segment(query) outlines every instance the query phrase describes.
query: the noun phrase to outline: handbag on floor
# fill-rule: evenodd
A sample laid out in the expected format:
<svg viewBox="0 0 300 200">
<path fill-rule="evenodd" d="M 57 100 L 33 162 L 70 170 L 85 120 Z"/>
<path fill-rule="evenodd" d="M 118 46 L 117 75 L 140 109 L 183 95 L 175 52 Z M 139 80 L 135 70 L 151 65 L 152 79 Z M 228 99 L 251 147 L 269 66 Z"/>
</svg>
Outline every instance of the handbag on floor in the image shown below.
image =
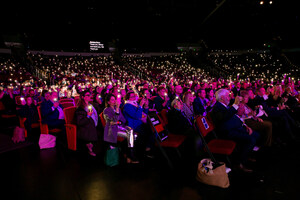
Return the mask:
<svg viewBox="0 0 300 200">
<path fill-rule="evenodd" d="M 219 163 L 219 165 L 215 166 L 211 159 L 203 159 L 199 162 L 198 167 L 196 178 L 198 181 L 208 185 L 217 186 L 223 188 L 228 188 L 230 184 L 229 181 L 228 175 L 226 172 L 226 168 L 224 163 Z"/>
<path fill-rule="evenodd" d="M 104 161 L 105 165 L 112 167 L 118 165 L 119 163 L 119 148 L 117 147 L 112 147 L 114 148 L 109 148 L 106 152 L 104 157 Z"/>
<path fill-rule="evenodd" d="M 40 134 L 39 143 L 40 150 L 41 149 L 43 149 L 52 148 L 56 146 L 56 137 L 50 134 Z"/>
<path fill-rule="evenodd" d="M 24 142 L 25 140 L 25 129 L 18 126 L 16 126 L 13 132 L 13 136 L 12 139 L 14 143 Z"/>
</svg>

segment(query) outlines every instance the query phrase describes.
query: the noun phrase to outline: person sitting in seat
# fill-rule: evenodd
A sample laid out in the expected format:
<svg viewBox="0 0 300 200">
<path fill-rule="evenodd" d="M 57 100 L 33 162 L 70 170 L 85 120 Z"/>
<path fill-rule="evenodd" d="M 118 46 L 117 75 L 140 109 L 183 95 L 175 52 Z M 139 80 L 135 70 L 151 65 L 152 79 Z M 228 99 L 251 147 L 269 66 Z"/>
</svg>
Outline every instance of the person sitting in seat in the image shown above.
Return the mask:
<svg viewBox="0 0 300 200">
<path fill-rule="evenodd" d="M 65 123 L 63 109 L 62 105 L 59 103 L 58 98 L 57 92 L 51 92 L 50 98 L 48 101 L 46 100 L 42 103 L 41 104 L 41 109 L 42 123 L 44 124 L 48 124 L 48 128 L 50 129 L 54 129 L 57 128 L 63 130 L 65 129 L 64 126 Z"/>
<path fill-rule="evenodd" d="M 245 172 L 251 172 L 254 170 L 244 167 L 248 159 L 249 154 L 253 149 L 259 136 L 259 134 L 246 125 L 242 119 L 237 115 L 241 98 L 238 96 L 236 96 L 234 103 L 231 107 L 228 107 L 231 97 L 230 99 L 229 91 L 225 89 L 219 89 L 216 93 L 216 99 L 217 101 L 213 108 L 211 113 L 211 117 L 216 128 L 217 133 L 220 138 L 229 139 L 235 141 L 240 147 L 236 161 L 237 161 L 237 168 Z M 238 114 L 244 113 L 242 109 L 240 109 Z"/>
<path fill-rule="evenodd" d="M 168 125 L 170 132 L 176 134 L 180 134 L 187 135 L 189 132 L 193 131 L 192 124 L 192 123 L 190 120 L 182 110 L 183 106 L 183 104 L 180 99 L 176 99 L 176 98 L 172 101 L 171 105 L 171 109 L 168 111 L 167 115 L 168 121 Z"/>
</svg>

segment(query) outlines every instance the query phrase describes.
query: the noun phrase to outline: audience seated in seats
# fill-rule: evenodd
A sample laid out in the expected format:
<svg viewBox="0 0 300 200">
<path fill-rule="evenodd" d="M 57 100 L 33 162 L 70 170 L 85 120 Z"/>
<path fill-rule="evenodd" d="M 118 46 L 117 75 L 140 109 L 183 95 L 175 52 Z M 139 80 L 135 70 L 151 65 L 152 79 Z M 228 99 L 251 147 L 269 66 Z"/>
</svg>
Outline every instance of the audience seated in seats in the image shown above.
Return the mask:
<svg viewBox="0 0 300 200">
<path fill-rule="evenodd" d="M 158 96 L 157 95 L 155 99 L 154 97 L 153 104 L 155 104 L 155 110 L 156 108 L 157 112 L 159 112 L 163 109 L 169 109 L 170 107 L 170 103 L 169 99 L 168 94 L 166 91 L 166 89 L 162 86 L 161 86 L 157 88 L 157 92 Z"/>
<path fill-rule="evenodd" d="M 187 135 L 191 132 L 193 132 L 193 124 L 190 120 L 185 114 L 182 109 L 183 108 L 183 104 L 180 99 L 176 99 L 176 98 L 172 101 L 171 105 L 171 109 L 170 109 L 167 114 L 168 122 L 168 126 L 171 133 L 176 134 L 182 134 Z"/>
<path fill-rule="evenodd" d="M 234 104 L 230 107 L 228 107 L 230 100 L 229 91 L 225 89 L 219 89 L 216 93 L 216 97 L 217 101 L 212 110 L 211 115 L 214 125 L 215 123 L 217 133 L 220 138 L 229 139 L 235 141 L 240 148 L 238 152 L 237 160 L 237 168 L 242 170 L 246 172 L 250 172 L 254 171 L 245 166 L 247 160 L 249 155 L 253 149 L 256 143 L 256 141 L 259 137 L 259 134 L 246 125 L 243 121 L 237 114 L 240 102 L 240 96 L 236 96 Z M 242 110 L 239 111 L 243 113 Z"/>
<path fill-rule="evenodd" d="M 188 91 L 184 93 L 183 98 L 183 102 L 182 111 L 189 120 L 189 121 L 193 122 L 194 120 L 194 116 L 195 116 L 194 112 L 193 107 L 194 96 L 192 92 Z"/>
<path fill-rule="evenodd" d="M 196 116 L 197 115 L 206 116 L 208 112 L 210 112 L 212 110 L 213 106 L 214 105 L 216 101 L 214 100 L 211 104 L 206 97 L 206 93 L 205 89 L 199 89 L 197 92 L 197 96 L 194 101 L 193 104 L 193 108 Z"/>
<path fill-rule="evenodd" d="M 269 147 L 272 145 L 272 122 L 267 120 L 264 120 L 258 117 L 257 116 L 255 111 L 250 108 L 247 104 L 249 99 L 249 95 L 247 90 L 241 90 L 240 93 L 241 97 L 243 97 L 243 99 L 239 106 L 244 106 L 244 113 L 239 112 L 241 113 L 239 114 L 243 114 L 239 116 L 244 120 L 247 125 L 255 131 L 259 132 L 263 141 L 263 145 Z"/>
<path fill-rule="evenodd" d="M 104 128 L 104 141 L 108 142 L 109 143 L 116 144 L 117 142 L 117 138 L 118 136 L 123 137 L 127 139 L 128 146 L 127 153 L 127 163 L 138 163 L 137 159 L 134 152 L 134 141 L 136 137 L 134 135 L 132 128 L 129 127 L 124 124 L 126 124 L 126 120 L 123 115 L 120 108 L 120 103 L 113 94 L 109 94 L 106 96 L 105 103 L 106 107 L 103 112 L 103 115 L 105 119 L 106 123 L 106 124 Z"/>
<path fill-rule="evenodd" d="M 6 87 L 1 91 L 0 92 L 0 99 L 2 102 L 5 108 L 5 110 L 3 114 L 15 114 L 16 112 L 16 107 L 15 100 L 12 88 L 8 88 Z"/>
<path fill-rule="evenodd" d="M 36 103 L 35 105 L 31 96 L 25 98 L 21 97 L 21 106 L 19 110 L 18 111 L 19 116 L 23 118 L 26 118 L 24 125 L 28 133 L 31 133 L 32 129 L 32 126 L 30 126 L 34 123 L 38 123 L 39 117 L 37 108 Z"/>
<path fill-rule="evenodd" d="M 279 126 L 281 134 L 288 134 L 282 136 L 289 140 L 294 140 L 295 136 L 293 132 L 293 127 L 295 130 L 297 126 L 294 120 L 288 113 L 285 109 L 285 105 L 284 104 L 280 104 L 276 107 L 270 107 L 267 103 L 267 96 L 265 92 L 265 88 L 264 87 L 260 87 L 257 92 L 257 96 L 254 99 L 254 104 L 257 108 L 258 107 L 262 106 L 263 109 L 266 113 L 268 117 L 273 123 L 274 125 L 274 120 L 282 125 L 280 126 Z"/>
<path fill-rule="evenodd" d="M 50 129 L 54 129 L 57 128 L 63 130 L 64 128 L 64 122 L 65 124 L 63 109 L 62 105 L 60 105 L 58 101 L 58 97 L 57 92 L 51 92 L 50 95 L 50 99 L 45 101 L 41 103 L 41 107 L 42 123 L 48 124 L 48 128 Z"/>
<path fill-rule="evenodd" d="M 92 156 L 96 156 L 96 152 L 95 154 L 93 150 L 94 145 L 98 140 L 98 135 L 97 128 L 96 128 L 98 124 L 98 115 L 96 110 L 90 103 L 92 100 L 91 95 L 89 91 L 83 91 L 80 95 L 80 99 L 74 116 L 75 120 L 74 120 L 77 127 L 77 135 L 78 139 L 79 139 L 85 143 L 88 150 L 88 153 Z"/>
<path fill-rule="evenodd" d="M 140 102 L 140 104 L 137 103 L 138 97 L 138 96 L 135 92 L 131 91 L 128 91 L 125 97 L 125 104 L 123 108 L 123 113 L 126 120 L 127 120 L 128 126 L 132 128 L 133 130 L 139 134 L 138 141 L 145 146 L 146 155 L 149 155 L 153 152 L 150 152 L 153 146 L 154 142 L 153 136 L 152 136 L 150 127 L 147 124 L 147 116 L 143 111 L 143 107 L 146 101 L 147 101 L 144 97 Z"/>
<path fill-rule="evenodd" d="M 185 142 L 185 151 L 189 153 L 186 154 L 190 157 L 195 158 L 195 156 L 199 156 L 200 155 L 200 151 L 202 148 L 202 141 L 199 135 L 195 133 L 195 129 L 193 127 L 193 121 L 190 120 L 183 110 L 183 104 L 179 98 L 177 100 L 176 98 L 172 101 L 171 105 L 171 109 L 170 109 L 167 114 L 168 124 L 168 128 L 170 132 L 170 133 L 175 134 L 186 135 L 187 137 L 186 141 Z M 192 94 L 189 90 L 188 92 L 185 92 L 185 98 L 190 98 L 191 101 L 193 97 Z M 192 107 L 191 104 L 190 102 L 190 107 Z"/>
</svg>

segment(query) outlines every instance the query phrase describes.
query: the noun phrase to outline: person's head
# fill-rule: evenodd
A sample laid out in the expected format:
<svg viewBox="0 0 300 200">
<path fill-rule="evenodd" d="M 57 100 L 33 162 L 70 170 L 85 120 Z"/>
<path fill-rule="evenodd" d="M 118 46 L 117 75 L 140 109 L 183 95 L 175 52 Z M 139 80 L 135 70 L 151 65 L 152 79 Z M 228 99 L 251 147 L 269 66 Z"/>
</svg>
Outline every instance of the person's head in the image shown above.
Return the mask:
<svg viewBox="0 0 300 200">
<path fill-rule="evenodd" d="M 181 86 L 182 85 L 176 85 L 174 89 L 176 95 L 177 94 L 178 95 L 182 94 L 183 90 Z"/>
<path fill-rule="evenodd" d="M 125 100 L 133 101 L 137 101 L 139 97 L 135 92 L 131 90 L 132 91 L 128 91 L 125 97 Z"/>
<path fill-rule="evenodd" d="M 178 99 L 174 99 L 171 104 L 171 108 L 172 107 L 176 109 L 181 110 L 183 105 L 181 101 Z"/>
<path fill-rule="evenodd" d="M 124 89 L 120 89 L 120 94 L 122 98 L 124 98 L 126 94 L 126 90 Z"/>
<path fill-rule="evenodd" d="M 249 99 L 249 92 L 246 90 L 241 90 L 240 92 L 240 96 L 243 97 L 243 101 L 242 102 L 246 104 L 248 103 Z"/>
<path fill-rule="evenodd" d="M 209 88 L 206 89 L 206 94 L 208 98 L 212 98 L 214 96 L 214 92 L 213 89 Z"/>
<path fill-rule="evenodd" d="M 265 94 L 265 88 L 264 87 L 260 87 L 257 92 L 258 95 L 260 96 L 264 96 Z"/>
<path fill-rule="evenodd" d="M 159 86 L 161 87 L 158 87 L 157 92 L 159 96 L 164 97 L 166 92 L 166 90 L 163 86 Z"/>
<path fill-rule="evenodd" d="M 106 94 L 105 101 L 105 107 L 111 107 L 116 105 L 116 97 L 112 94 L 108 94 L 107 96 Z"/>
<path fill-rule="evenodd" d="M 51 92 L 50 100 L 54 102 L 57 101 L 58 101 L 58 96 L 57 92 Z"/>
<path fill-rule="evenodd" d="M 28 96 L 26 99 L 26 103 L 28 106 L 32 104 L 33 102 L 32 97 Z"/>
<path fill-rule="evenodd" d="M 199 89 L 197 92 L 198 97 L 201 97 L 199 98 L 204 99 L 206 97 L 206 93 L 205 89 Z"/>
<path fill-rule="evenodd" d="M 44 95 L 44 97 L 46 101 L 50 100 L 51 94 L 50 92 L 46 92 Z"/>
<path fill-rule="evenodd" d="M 237 115 L 242 116 L 245 112 L 245 108 L 244 104 L 239 104 L 239 106 L 237 110 Z"/>
<path fill-rule="evenodd" d="M 184 103 L 192 103 L 194 100 L 194 94 L 193 96 L 192 92 L 188 91 L 184 93 L 183 98 Z"/>
<path fill-rule="evenodd" d="M 148 99 L 150 99 L 151 96 L 149 90 L 148 89 L 144 89 L 141 94 L 142 94 L 143 99 L 145 97 Z"/>
<path fill-rule="evenodd" d="M 229 93 L 230 92 L 226 89 L 219 89 L 216 93 L 216 100 L 226 105 L 229 105 L 231 99 Z"/>
<path fill-rule="evenodd" d="M 90 92 L 91 91 L 86 90 L 82 92 L 81 91 L 80 96 L 81 100 L 85 102 L 85 104 L 88 104 L 91 100 L 92 102 L 92 96 Z"/>
<path fill-rule="evenodd" d="M 248 90 L 249 99 L 254 99 L 255 97 L 253 90 L 249 89 L 251 90 Z"/>
<path fill-rule="evenodd" d="M 34 89 L 30 89 L 29 91 L 29 95 L 32 96 L 36 95 L 35 94 L 35 93 Z"/>
</svg>

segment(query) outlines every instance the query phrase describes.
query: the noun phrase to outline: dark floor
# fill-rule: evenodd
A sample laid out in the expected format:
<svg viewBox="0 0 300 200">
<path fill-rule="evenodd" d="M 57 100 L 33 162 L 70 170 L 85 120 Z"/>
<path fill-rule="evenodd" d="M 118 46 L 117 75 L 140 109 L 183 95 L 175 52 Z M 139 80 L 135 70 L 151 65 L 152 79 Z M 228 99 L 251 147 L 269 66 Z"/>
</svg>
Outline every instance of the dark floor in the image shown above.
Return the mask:
<svg viewBox="0 0 300 200">
<path fill-rule="evenodd" d="M 207 200 L 214 199 L 227 199 L 256 200 L 260 199 L 267 200 L 282 200 L 299 199 L 298 194 L 300 187 L 300 175 L 297 171 L 300 167 L 299 157 L 300 158 L 299 140 L 295 140 L 294 144 L 290 144 L 286 147 L 273 147 L 270 152 L 262 150 L 256 153 L 257 161 L 252 167 L 255 169 L 255 173 L 249 174 L 233 171 L 229 173 L 230 183 L 230 187 L 225 189 L 204 185 L 199 183 L 195 180 L 196 166 L 188 164 L 184 161 L 175 162 L 176 167 L 173 171 L 169 170 L 168 166 L 158 151 L 155 160 L 145 160 L 139 165 L 132 165 L 121 164 L 120 166 L 111 168 L 104 165 L 102 155 L 95 158 L 82 153 L 70 151 L 59 146 L 52 149 L 40 150 L 36 143 L 22 148 L 16 149 L 6 152 L 0 154 L 0 159 L 1 169 L 0 173 L 1 187 L 1 200 L 11 199 L 66 200 L 90 200 L 95 199 L 99 200 L 128 199 L 132 200 L 137 199 L 153 200 L 160 199 L 183 199 L 194 200 L 203 199 Z M 8 134 L 4 131 L 0 131 L 3 134 Z"/>
</svg>

